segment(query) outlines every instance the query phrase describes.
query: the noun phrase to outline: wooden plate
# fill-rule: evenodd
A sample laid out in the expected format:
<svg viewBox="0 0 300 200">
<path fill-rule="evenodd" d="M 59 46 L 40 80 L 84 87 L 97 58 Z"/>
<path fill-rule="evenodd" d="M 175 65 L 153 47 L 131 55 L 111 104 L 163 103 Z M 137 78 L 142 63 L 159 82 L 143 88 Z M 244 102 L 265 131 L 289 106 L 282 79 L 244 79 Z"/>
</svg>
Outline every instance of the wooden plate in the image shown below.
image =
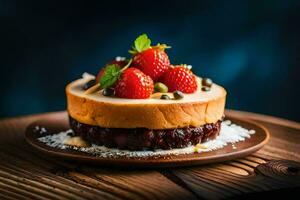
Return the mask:
<svg viewBox="0 0 300 200">
<path fill-rule="evenodd" d="M 97 164 L 113 166 L 149 167 L 168 167 L 187 166 L 196 165 L 219 162 L 230 160 L 246 156 L 262 148 L 264 144 L 266 144 L 269 138 L 269 134 L 266 128 L 252 121 L 243 119 L 238 119 L 228 116 L 225 118 L 248 129 L 254 129 L 256 133 L 244 141 L 235 143 L 236 149 L 233 149 L 231 145 L 228 145 L 224 148 L 208 152 L 179 155 L 164 156 L 153 158 L 125 158 L 127 157 L 119 158 L 106 158 L 98 157 L 82 152 L 71 149 L 61 149 L 50 147 L 39 141 L 37 138 L 69 129 L 68 120 L 66 115 L 62 114 L 61 116 L 45 118 L 45 119 L 34 122 L 28 126 L 25 135 L 26 141 L 32 146 L 38 150 L 50 156 L 52 156 L 66 160 L 67 159 L 71 160 L 91 162 Z M 39 132 L 33 131 L 36 126 L 45 127 L 47 131 L 41 135 Z"/>
</svg>

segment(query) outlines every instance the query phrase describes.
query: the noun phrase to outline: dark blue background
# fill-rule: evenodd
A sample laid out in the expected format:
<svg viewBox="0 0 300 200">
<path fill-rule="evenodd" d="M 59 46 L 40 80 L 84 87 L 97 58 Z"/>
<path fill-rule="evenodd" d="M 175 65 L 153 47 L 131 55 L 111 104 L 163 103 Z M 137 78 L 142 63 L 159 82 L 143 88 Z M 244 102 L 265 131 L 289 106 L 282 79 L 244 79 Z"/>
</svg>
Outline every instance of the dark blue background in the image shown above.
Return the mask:
<svg viewBox="0 0 300 200">
<path fill-rule="evenodd" d="M 147 33 L 154 43 L 159 42 L 164 42 L 172 46 L 168 53 L 172 63 L 185 63 L 193 65 L 193 69 L 198 75 L 211 77 L 214 81 L 225 86 L 228 92 L 227 108 L 263 113 L 300 121 L 299 111 L 300 93 L 299 85 L 300 43 L 300 1 L 154 1 L 56 1 L 9 1 L 0 1 L 1 28 L 0 33 L 0 71 L 1 75 L 0 90 L 0 117 L 4 117 L 65 109 L 65 99 L 64 88 L 67 83 L 79 77 L 85 71 L 94 73 L 109 60 L 118 55 L 127 56 L 127 52 L 136 36 L 141 33 Z"/>
</svg>

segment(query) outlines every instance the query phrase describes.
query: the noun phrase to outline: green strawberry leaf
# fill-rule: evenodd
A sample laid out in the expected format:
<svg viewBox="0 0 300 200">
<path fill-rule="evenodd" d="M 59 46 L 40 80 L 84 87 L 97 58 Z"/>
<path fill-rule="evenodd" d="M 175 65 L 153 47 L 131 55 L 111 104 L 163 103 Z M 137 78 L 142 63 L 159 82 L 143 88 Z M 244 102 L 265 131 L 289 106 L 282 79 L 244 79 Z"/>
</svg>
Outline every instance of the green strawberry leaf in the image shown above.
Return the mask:
<svg viewBox="0 0 300 200">
<path fill-rule="evenodd" d="M 134 44 L 130 50 L 128 52 L 133 55 L 134 55 L 141 52 L 146 50 L 150 48 L 159 49 L 163 51 L 166 49 L 168 49 L 172 47 L 165 44 L 162 44 L 158 43 L 157 45 L 153 46 L 151 46 L 151 41 L 148 37 L 147 34 L 143 34 L 139 36 L 138 36 L 134 42 Z"/>
<path fill-rule="evenodd" d="M 122 71 L 121 70 L 118 66 L 119 65 L 111 64 L 113 65 L 108 65 L 105 69 L 104 74 L 101 78 L 99 82 L 102 89 L 105 89 L 110 87 L 114 85 L 119 78 L 121 74 Z"/>
<path fill-rule="evenodd" d="M 136 52 L 141 52 L 145 50 L 146 50 L 151 47 L 151 41 L 146 34 L 144 34 L 140 35 L 134 42 L 134 45 L 133 50 L 138 51 Z"/>
<path fill-rule="evenodd" d="M 129 67 L 131 65 L 132 59 L 130 59 L 127 64 L 127 65 L 120 69 L 118 65 L 113 64 L 106 66 L 104 73 L 104 74 L 99 81 L 101 89 L 104 89 L 112 87 L 118 80 L 120 77 L 123 71 Z"/>
</svg>

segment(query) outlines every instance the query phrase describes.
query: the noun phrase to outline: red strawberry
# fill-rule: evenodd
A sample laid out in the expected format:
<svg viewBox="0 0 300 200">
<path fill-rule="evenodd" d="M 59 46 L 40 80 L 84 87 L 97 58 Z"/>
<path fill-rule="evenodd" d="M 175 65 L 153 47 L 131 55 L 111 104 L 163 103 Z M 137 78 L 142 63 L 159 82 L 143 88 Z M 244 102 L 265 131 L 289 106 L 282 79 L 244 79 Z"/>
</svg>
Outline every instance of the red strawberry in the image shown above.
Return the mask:
<svg viewBox="0 0 300 200">
<path fill-rule="evenodd" d="M 126 60 L 121 59 L 117 59 L 118 57 L 114 60 L 113 60 L 105 65 L 105 67 L 101 68 L 98 73 L 96 77 L 96 82 L 98 83 L 101 77 L 103 77 L 105 70 L 108 67 L 106 66 L 112 65 L 116 65 L 119 69 L 125 66 L 126 64 L 127 66 L 128 61 Z"/>
<path fill-rule="evenodd" d="M 120 79 L 117 82 L 114 89 L 115 89 L 115 94 L 116 96 L 121 98 L 138 99 L 142 99 L 149 98 L 150 96 L 153 92 L 154 88 L 152 79 L 148 76 L 146 75 L 138 69 L 133 67 L 129 67 L 131 68 L 126 69 L 121 75 Z"/>
<path fill-rule="evenodd" d="M 170 68 L 163 76 L 161 81 L 166 85 L 168 86 L 169 92 L 172 92 L 178 90 L 184 93 L 192 93 L 196 91 L 197 89 L 197 84 L 195 75 L 192 72 L 192 71 L 183 66 L 175 66 L 174 68 Z"/>
<path fill-rule="evenodd" d="M 106 64 L 106 66 L 109 65 L 114 64 L 120 66 L 121 68 L 125 66 L 126 64 L 127 66 L 128 60 L 116 60 L 116 59 L 112 61 L 111 62 Z"/>
<path fill-rule="evenodd" d="M 136 39 L 134 43 L 133 50 L 129 50 L 131 51 L 129 52 L 133 54 L 133 66 L 134 66 L 139 69 L 147 75 L 148 75 L 155 81 L 159 79 L 168 69 L 170 62 L 168 56 L 164 51 L 165 48 L 171 48 L 164 44 L 151 47 L 151 40 L 146 36 L 148 35 L 144 34 L 142 35 L 141 35 Z"/>
<path fill-rule="evenodd" d="M 135 66 L 146 74 L 150 76 L 154 81 L 158 80 L 168 69 L 170 62 L 168 58 L 168 56 L 163 50 L 156 48 L 150 48 L 138 54 L 136 54 L 133 58 L 133 65 Z"/>
</svg>

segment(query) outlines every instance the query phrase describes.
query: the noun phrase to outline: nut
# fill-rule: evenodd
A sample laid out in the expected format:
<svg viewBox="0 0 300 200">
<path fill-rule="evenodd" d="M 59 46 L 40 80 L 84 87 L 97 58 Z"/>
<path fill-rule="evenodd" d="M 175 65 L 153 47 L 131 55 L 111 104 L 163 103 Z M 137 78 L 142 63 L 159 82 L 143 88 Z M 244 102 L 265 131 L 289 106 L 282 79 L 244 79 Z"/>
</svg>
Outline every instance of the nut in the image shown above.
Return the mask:
<svg viewBox="0 0 300 200">
<path fill-rule="evenodd" d="M 156 82 L 158 83 L 155 83 L 154 88 L 155 92 L 166 93 L 168 92 L 168 87 L 164 84 L 160 82 Z"/>
<path fill-rule="evenodd" d="M 87 83 L 86 82 L 83 86 L 83 89 L 86 90 L 90 88 L 96 84 L 96 80 L 94 79 L 89 80 Z"/>
<path fill-rule="evenodd" d="M 213 84 L 213 81 L 209 78 L 203 78 L 202 81 L 202 86 L 205 86 L 210 88 Z"/>
<path fill-rule="evenodd" d="M 210 91 L 210 87 L 204 86 L 203 87 L 202 85 L 201 90 L 206 92 Z"/>
<path fill-rule="evenodd" d="M 114 96 L 115 94 L 115 92 L 113 88 L 105 88 L 105 90 L 104 88 L 102 92 L 103 96 Z"/>
<path fill-rule="evenodd" d="M 160 99 L 168 100 L 172 99 L 168 96 L 169 95 L 163 94 Z"/>
<path fill-rule="evenodd" d="M 177 90 L 173 92 L 174 98 L 174 99 L 178 100 L 184 98 L 184 94 L 180 91 Z"/>
</svg>

